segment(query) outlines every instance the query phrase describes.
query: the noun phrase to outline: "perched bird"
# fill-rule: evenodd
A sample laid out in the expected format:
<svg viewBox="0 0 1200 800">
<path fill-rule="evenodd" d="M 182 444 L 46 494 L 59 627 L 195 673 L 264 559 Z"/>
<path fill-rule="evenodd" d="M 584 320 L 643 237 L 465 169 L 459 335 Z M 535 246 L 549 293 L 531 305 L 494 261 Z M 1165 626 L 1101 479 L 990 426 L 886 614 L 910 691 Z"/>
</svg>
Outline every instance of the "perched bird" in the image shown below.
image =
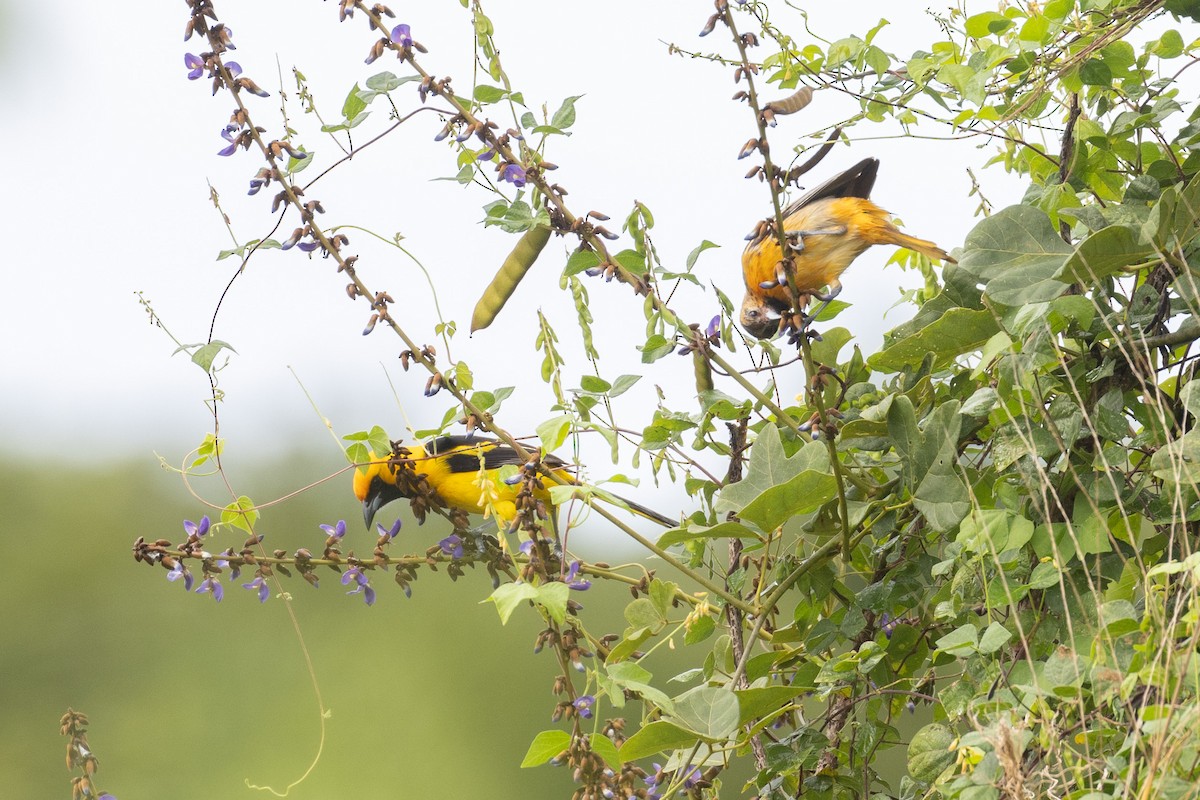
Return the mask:
<svg viewBox="0 0 1200 800">
<path fill-rule="evenodd" d="M 955 263 L 954 259 L 932 242 L 904 234 L 889 220 L 889 214 L 868 199 L 876 178 L 879 161 L 869 157 L 811 191 L 783 210 L 784 230 L 791 246 L 794 265 L 792 278 L 800 295 L 811 295 L 826 304 L 840 293 L 842 286 L 839 278 L 852 261 L 873 244 L 891 244 L 912 249 L 933 259 Z M 767 338 L 776 332 L 780 321 L 768 312 L 785 313 L 791 308 L 791 296 L 783 270 L 778 238 L 769 224 L 760 224 L 741 257 L 746 291 L 739 320 L 747 332 L 759 338 Z M 823 305 L 804 319 L 809 322 L 823 309 Z M 828 293 L 819 291 L 827 285 Z"/>
<path fill-rule="evenodd" d="M 422 445 L 411 446 L 409 458 L 413 463 L 412 473 L 398 477 L 399 470 L 384 459 L 371 461 L 365 471 L 355 470 L 353 486 L 356 498 L 362 502 L 365 522 L 369 528 L 378 510 L 395 499 L 418 497 L 422 481 L 426 483 L 444 505 L 478 513 L 485 512 L 481 488 L 477 483 L 482 455 L 483 468 L 491 479 L 496 493 L 491 505 L 502 520 L 511 521 L 517 514 L 516 500 L 522 486 L 507 484 L 497 476 L 498 470 L 507 465 L 522 466 L 527 463 L 514 449 L 493 439 L 461 436 L 441 436 Z M 669 528 L 677 527 L 677 521 L 631 501 L 611 495 L 635 513 Z M 552 455 L 542 457 L 542 464 L 569 483 L 578 483 L 567 470 L 569 465 Z M 549 506 L 550 494 L 545 488 L 534 492 L 534 497 Z"/>
</svg>

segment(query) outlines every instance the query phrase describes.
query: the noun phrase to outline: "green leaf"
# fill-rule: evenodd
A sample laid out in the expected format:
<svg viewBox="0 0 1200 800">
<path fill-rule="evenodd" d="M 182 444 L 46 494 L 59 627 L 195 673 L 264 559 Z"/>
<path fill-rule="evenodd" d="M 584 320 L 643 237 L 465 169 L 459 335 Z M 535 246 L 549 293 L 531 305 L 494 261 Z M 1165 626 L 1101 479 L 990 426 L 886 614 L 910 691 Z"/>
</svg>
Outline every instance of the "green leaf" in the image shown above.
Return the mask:
<svg viewBox="0 0 1200 800">
<path fill-rule="evenodd" d="M 202 368 L 205 372 L 209 372 L 212 368 L 212 364 L 218 354 L 224 349 L 228 349 L 232 352 L 236 353 L 233 347 L 224 341 L 214 339 L 210 342 L 199 347 L 196 351 L 191 354 L 191 361 Z"/>
<path fill-rule="evenodd" d="M 1071 691 L 1063 692 L 1064 689 L 1073 690 L 1081 684 L 1085 676 L 1085 671 L 1081 663 L 1083 659 L 1075 652 L 1065 647 L 1060 647 L 1048 657 L 1044 666 L 1043 672 L 1044 684 L 1057 693 L 1069 695 Z"/>
<path fill-rule="evenodd" d="M 252 500 L 247 496 L 243 495 L 225 507 L 221 513 L 221 523 L 230 524 L 242 530 L 253 536 L 253 526 L 257 522 L 259 515 Z"/>
<path fill-rule="evenodd" d="M 965 624 L 937 640 L 936 647 L 938 651 L 954 655 L 965 655 L 976 650 L 978 633 L 974 625 Z"/>
<path fill-rule="evenodd" d="M 797 697 L 809 691 L 808 687 L 800 686 L 767 686 L 742 690 L 734 690 L 739 702 L 740 713 L 739 725 L 743 725 L 753 720 L 764 717 L 781 708 Z"/>
<path fill-rule="evenodd" d="M 920 365 L 927 353 L 934 353 L 935 368 L 943 367 L 960 355 L 976 350 L 991 338 L 999 329 L 992 311 L 961 308 L 952 308 L 934 321 L 906 337 L 894 342 L 883 350 L 871 356 L 867 362 L 871 369 L 883 372 L 895 372 Z"/>
<path fill-rule="evenodd" d="M 1041 210 L 1027 205 L 1014 205 L 1006 208 L 981 221 L 966 236 L 958 268 L 987 283 L 1017 268 L 1025 268 L 1027 277 L 1039 276 L 1039 280 L 1053 277 L 1058 273 L 1072 249 L 1055 231 L 1047 214 Z"/>
<path fill-rule="evenodd" d="M 569 258 L 563 274 L 566 277 L 573 276 L 599 265 L 600 259 L 596 252 L 590 250 L 585 251 L 574 251 Z"/>
<path fill-rule="evenodd" d="M 691 251 L 686 260 L 686 269 L 689 273 L 694 266 L 700 254 L 707 249 L 720 247 L 709 240 L 703 240 L 696 248 Z"/>
<path fill-rule="evenodd" d="M 721 514 L 733 510 L 742 520 L 755 524 L 762 532 L 772 532 L 792 516 L 814 510 L 836 496 L 836 481 L 829 470 L 827 450 L 821 442 L 809 442 L 790 458 L 785 456 L 778 429 L 768 425 L 759 435 L 752 448 L 747 473 L 742 481 L 732 484 L 721 491 L 713 508 Z"/>
<path fill-rule="evenodd" d="M 567 750 L 570 744 L 570 736 L 567 732 L 559 730 L 548 730 L 539 733 L 531 743 L 520 765 L 521 768 L 526 768 L 540 766 L 547 763 L 561 753 Z"/>
<path fill-rule="evenodd" d="M 415 74 L 402 77 L 398 77 L 394 74 L 388 71 L 384 71 L 366 79 L 365 83 L 368 89 L 378 92 L 385 93 L 393 90 L 406 83 L 413 82 L 421 80 L 421 76 Z"/>
<path fill-rule="evenodd" d="M 1050 27 L 1050 20 L 1046 16 L 1038 15 L 1031 15 L 1022 26 L 1018 36 L 1021 41 L 1032 42 L 1040 44 L 1046 42 L 1048 38 Z"/>
<path fill-rule="evenodd" d="M 1110 275 L 1121 273 L 1126 268 L 1148 260 L 1154 254 L 1154 249 L 1150 244 L 1142 242 L 1136 230 L 1125 225 L 1112 225 L 1091 234 L 1081 241 L 1074 252 L 1055 277 L 1059 281 L 1095 286 Z"/>
<path fill-rule="evenodd" d="M 1154 43 L 1151 49 L 1154 54 L 1160 58 L 1165 59 L 1172 59 L 1178 57 L 1183 54 L 1185 46 L 1182 37 L 1178 31 L 1172 29 L 1166 31 L 1158 41 Z M 1200 2 L 1196 5 L 1200 6 Z"/>
<path fill-rule="evenodd" d="M 1097 58 L 1092 58 L 1085 61 L 1080 71 L 1080 79 L 1084 85 L 1105 86 L 1111 86 L 1113 79 L 1112 71 L 1106 62 Z"/>
<path fill-rule="evenodd" d="M 652 631 L 644 627 L 633 627 L 625 630 L 622 639 L 612 648 L 606 661 L 606 665 L 619 663 L 633 655 L 642 644 L 652 636 Z"/>
<path fill-rule="evenodd" d="M 553 620 L 560 625 L 565 624 L 568 599 L 570 590 L 567 584 L 559 581 L 542 584 L 537 589 L 535 603 L 542 607 Z"/>
<path fill-rule="evenodd" d="M 916 780 L 926 784 L 931 784 L 948 768 L 955 763 L 957 753 L 953 745 L 956 739 L 952 730 L 946 726 L 938 723 L 931 723 L 920 729 L 913 737 L 908 747 L 907 756 L 907 767 L 909 774 Z"/>
<path fill-rule="evenodd" d="M 526 582 L 501 584 L 484 602 L 490 602 L 494 603 L 501 619 L 502 624 L 506 624 L 515 609 L 523 602 L 536 599 L 538 595 L 538 589 Z"/>
<path fill-rule="evenodd" d="M 836 66 L 855 58 L 861 51 L 865 45 L 864 41 L 855 36 L 851 36 L 834 42 L 828 48 L 827 62 L 828 66 Z"/>
<path fill-rule="evenodd" d="M 342 110 L 342 115 L 345 120 L 352 121 L 367 108 L 367 104 L 359 95 L 361 89 L 356 82 L 345 99 Z"/>
<path fill-rule="evenodd" d="M 706 640 L 715 632 L 716 624 L 712 617 L 704 616 L 694 620 L 685 632 L 684 641 L 685 645 L 692 645 L 697 644 Z"/>
<path fill-rule="evenodd" d="M 737 730 L 740 718 L 738 696 L 730 689 L 718 686 L 700 686 L 688 691 L 674 699 L 674 711 L 671 715 L 671 721 L 709 741 L 715 741 L 727 738 Z"/>
<path fill-rule="evenodd" d="M 651 673 L 634 662 L 625 661 L 614 664 L 606 663 L 605 668 L 609 677 L 619 689 L 626 689 L 638 693 L 644 699 L 652 703 L 664 711 L 669 712 L 673 709 L 673 700 L 662 691 L 650 685 Z"/>
<path fill-rule="evenodd" d="M 987 36 L 1000 33 L 1006 30 L 1014 24 L 1012 20 L 994 11 L 986 11 L 967 18 L 965 28 L 967 35 L 973 38 L 983 38 Z"/>
<path fill-rule="evenodd" d="M 645 628 L 651 631 L 661 630 L 667 623 L 667 619 L 650 599 L 645 597 L 640 597 L 635 599 L 625 608 L 624 615 L 628 623 L 634 628 Z"/>
<path fill-rule="evenodd" d="M 641 375 L 622 374 L 613 383 L 611 391 L 609 393 L 610 398 L 614 398 L 624 393 L 641 379 Z"/>
<path fill-rule="evenodd" d="M 647 338 L 646 343 L 637 347 L 642 354 L 641 361 L 648 364 L 656 361 L 674 352 L 675 348 L 675 343 L 660 334 L 652 334 Z"/>
<path fill-rule="evenodd" d="M 694 746 L 699 737 L 695 734 L 669 722 L 660 720 L 645 725 L 636 733 L 624 742 L 619 751 L 621 760 L 633 761 L 662 752 Z"/>
<path fill-rule="evenodd" d="M 608 392 L 613 387 L 610 383 L 599 377 L 594 375 L 584 375 L 581 379 L 580 384 L 583 391 L 593 394 L 602 395 Z"/>
<path fill-rule="evenodd" d="M 553 115 L 550 121 L 552 126 L 561 130 L 565 130 L 573 125 L 576 119 L 576 114 L 574 106 L 575 102 L 583 96 L 581 95 L 566 98 L 558 109 Z"/>
<path fill-rule="evenodd" d="M 939 461 L 926 473 L 913 496 L 913 504 L 923 515 L 935 531 L 944 532 L 953 529 L 969 512 L 971 508 L 970 495 L 966 486 L 951 464 Z"/>
<path fill-rule="evenodd" d="M 494 103 L 504 98 L 507 92 L 503 89 L 484 84 L 480 84 L 475 87 L 473 95 L 475 100 L 481 103 Z"/>
<path fill-rule="evenodd" d="M 601 733 L 591 733 L 589 737 L 592 752 L 602 757 L 607 765 L 615 772 L 620 770 L 622 765 L 622 760 L 616 746 L 609 737 Z"/>
<path fill-rule="evenodd" d="M 690 523 L 684 528 L 674 529 L 667 532 L 660 537 L 657 543 L 659 547 L 664 548 L 684 542 L 696 541 L 701 539 L 732 538 L 762 540 L 762 535 L 736 522 L 724 522 L 713 526 L 701 526 Z"/>
<path fill-rule="evenodd" d="M 971 514 L 961 527 L 957 540 L 964 548 L 972 552 L 986 553 L 997 556 L 1007 551 L 1021 548 L 1032 539 L 1035 527 L 1033 522 L 1010 511 L 1002 509 L 978 509 Z"/>
<path fill-rule="evenodd" d="M 985 654 L 990 654 L 996 652 L 1008 642 L 1012 638 L 1012 634 L 1004 626 L 997 622 L 992 622 L 980 637 L 978 645 L 978 652 Z"/>
<path fill-rule="evenodd" d="M 987 297 L 1003 305 L 1015 307 L 1050 301 L 1062 295 L 1070 287 L 1067 283 L 1045 274 L 1045 267 L 1041 264 L 1028 264 L 1017 266 L 993 279 L 987 284 L 986 291 Z"/>
<path fill-rule="evenodd" d="M 1060 577 L 1061 573 L 1059 567 L 1051 561 L 1044 561 L 1038 563 L 1034 568 L 1026 585 L 1031 589 L 1044 589 L 1056 586 L 1060 583 Z"/>
<path fill-rule="evenodd" d="M 1200 0 L 1166 0 L 1163 6 L 1165 10 L 1179 17 L 1189 17 L 1196 21 L 1200 21 Z"/>
<path fill-rule="evenodd" d="M 561 415 L 542 422 L 537 428 L 537 433 L 544 449 L 547 453 L 553 452 L 564 444 L 571 429 L 572 417 L 568 415 Z"/>
</svg>

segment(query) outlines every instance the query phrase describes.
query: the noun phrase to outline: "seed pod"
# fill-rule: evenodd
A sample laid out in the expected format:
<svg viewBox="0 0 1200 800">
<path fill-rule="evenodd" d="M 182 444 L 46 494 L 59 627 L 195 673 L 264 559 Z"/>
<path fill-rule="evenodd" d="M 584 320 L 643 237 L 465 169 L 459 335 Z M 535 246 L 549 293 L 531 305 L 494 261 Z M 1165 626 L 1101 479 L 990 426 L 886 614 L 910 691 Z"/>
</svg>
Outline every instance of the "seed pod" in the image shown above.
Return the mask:
<svg viewBox="0 0 1200 800">
<path fill-rule="evenodd" d="M 515 290 L 518 284 L 532 266 L 550 238 L 551 230 L 548 226 L 536 226 L 526 231 L 521 237 L 483 293 L 474 310 L 471 325 L 471 333 L 484 329 L 491 324 Z"/>
<path fill-rule="evenodd" d="M 696 389 L 698 393 L 710 392 L 714 389 L 713 376 L 708 360 L 702 352 L 698 349 L 692 351 L 694 374 Z"/>
<path fill-rule="evenodd" d="M 800 111 L 811 102 L 813 95 L 812 87 L 804 86 L 786 98 L 769 102 L 763 109 L 768 109 L 777 115 L 787 115 Z"/>
</svg>

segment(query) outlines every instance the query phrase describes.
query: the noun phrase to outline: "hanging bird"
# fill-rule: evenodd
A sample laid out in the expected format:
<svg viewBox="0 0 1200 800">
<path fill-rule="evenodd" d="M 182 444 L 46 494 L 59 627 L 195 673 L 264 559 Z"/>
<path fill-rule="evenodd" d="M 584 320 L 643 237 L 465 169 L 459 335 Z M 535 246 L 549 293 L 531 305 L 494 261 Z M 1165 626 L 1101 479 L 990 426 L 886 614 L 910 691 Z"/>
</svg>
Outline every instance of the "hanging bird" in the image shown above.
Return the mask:
<svg viewBox="0 0 1200 800">
<path fill-rule="evenodd" d="M 481 467 L 490 479 L 496 494 L 491 500 L 492 507 L 501 520 L 509 523 L 517 515 L 516 500 L 522 486 L 507 484 L 498 477 L 499 470 L 506 465 L 522 466 L 527 463 L 513 448 L 495 440 L 481 437 L 442 436 L 420 445 L 411 446 L 408 459 L 414 462 L 410 477 L 418 483 L 424 481 L 444 505 L 482 514 L 486 506 L 478 483 Z M 398 469 L 390 464 L 387 458 L 370 461 L 365 472 L 355 470 L 353 485 L 356 498 L 362 503 L 365 522 L 369 528 L 378 511 L 393 500 L 417 497 L 420 492 L 410 485 L 412 480 L 397 480 Z M 640 516 L 669 528 L 677 527 L 677 521 L 631 501 L 610 495 Z M 570 484 L 579 483 L 567 470 L 568 465 L 552 454 L 542 457 L 542 463 Z M 535 498 L 550 507 L 550 492 L 544 488 L 534 492 Z"/>
<path fill-rule="evenodd" d="M 878 159 L 868 158 L 816 188 L 783 210 L 784 230 L 792 249 L 793 269 L 791 277 L 800 295 L 816 297 L 823 304 L 803 320 L 806 326 L 843 289 L 839 278 L 852 261 L 872 245 L 891 244 L 914 250 L 932 259 L 956 263 L 948 254 L 932 242 L 904 234 L 890 221 L 888 213 L 869 200 L 879 166 Z M 746 331 L 757 338 L 768 338 L 778 330 L 779 320 L 769 313 L 783 314 L 791 308 L 791 295 L 784 272 L 778 239 L 770 225 L 761 223 L 741 257 L 746 291 L 739 320 Z"/>
</svg>

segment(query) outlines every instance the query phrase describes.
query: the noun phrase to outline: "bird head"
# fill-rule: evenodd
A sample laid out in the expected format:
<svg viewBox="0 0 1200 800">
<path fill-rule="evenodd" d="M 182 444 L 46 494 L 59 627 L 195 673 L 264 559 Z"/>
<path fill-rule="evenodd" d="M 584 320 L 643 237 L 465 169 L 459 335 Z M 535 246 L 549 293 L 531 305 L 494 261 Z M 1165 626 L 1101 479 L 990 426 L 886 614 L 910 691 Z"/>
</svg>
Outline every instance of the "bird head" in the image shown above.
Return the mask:
<svg viewBox="0 0 1200 800">
<path fill-rule="evenodd" d="M 747 292 L 742 302 L 739 317 L 740 324 L 746 332 L 758 339 L 770 339 L 778 333 L 780 322 L 780 318 L 770 316 L 771 309 L 769 305 L 761 299 Z"/>
<path fill-rule="evenodd" d="M 353 487 L 356 498 L 362 503 L 365 523 L 369 529 L 374 517 L 383 506 L 395 500 L 406 497 L 397 484 L 395 469 L 385 460 L 375 460 L 380 457 L 372 453 L 370 463 L 366 466 L 365 471 L 356 469 L 354 474 Z"/>
</svg>

